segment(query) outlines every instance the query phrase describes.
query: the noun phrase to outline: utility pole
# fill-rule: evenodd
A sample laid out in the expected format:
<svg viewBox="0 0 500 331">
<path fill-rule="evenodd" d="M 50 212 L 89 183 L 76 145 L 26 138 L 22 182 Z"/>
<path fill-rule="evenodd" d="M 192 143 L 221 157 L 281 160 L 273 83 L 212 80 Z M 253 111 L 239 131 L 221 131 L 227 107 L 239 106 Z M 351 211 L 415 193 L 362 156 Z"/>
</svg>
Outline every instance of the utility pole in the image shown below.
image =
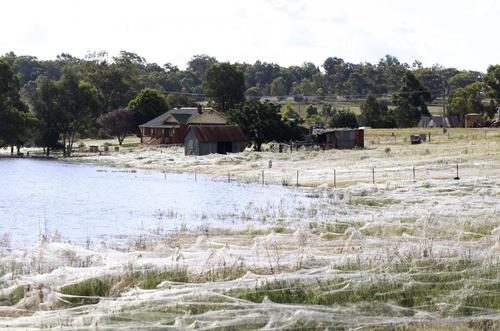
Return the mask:
<svg viewBox="0 0 500 331">
<path fill-rule="evenodd" d="M 443 92 L 442 99 L 442 123 L 443 135 L 447 134 L 446 133 L 446 87 L 445 82 L 443 77 L 442 80 L 442 88 Z"/>
</svg>

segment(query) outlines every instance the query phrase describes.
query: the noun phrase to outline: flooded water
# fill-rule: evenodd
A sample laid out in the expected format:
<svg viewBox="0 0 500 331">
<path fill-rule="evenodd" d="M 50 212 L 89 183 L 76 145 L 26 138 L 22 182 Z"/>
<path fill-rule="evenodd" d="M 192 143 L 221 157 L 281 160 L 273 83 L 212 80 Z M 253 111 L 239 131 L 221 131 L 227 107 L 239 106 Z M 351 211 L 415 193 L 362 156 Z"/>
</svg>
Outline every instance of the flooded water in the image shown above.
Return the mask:
<svg viewBox="0 0 500 331">
<path fill-rule="evenodd" d="M 0 163 L 0 234 L 10 235 L 11 245 L 19 247 L 34 243 L 42 233 L 51 235 L 57 231 L 64 240 L 80 243 L 91 241 L 117 239 L 146 232 L 162 232 L 182 229 L 186 230 L 202 227 L 229 228 L 256 225 L 265 221 L 266 216 L 292 217 L 296 206 L 304 203 L 301 192 L 277 186 L 265 186 L 250 184 L 229 183 L 198 175 L 196 183 L 192 174 L 165 174 L 156 171 L 126 170 L 92 165 L 70 164 L 52 161 L 21 159 L 2 159 Z M 260 210 L 265 219 L 255 219 Z"/>
</svg>

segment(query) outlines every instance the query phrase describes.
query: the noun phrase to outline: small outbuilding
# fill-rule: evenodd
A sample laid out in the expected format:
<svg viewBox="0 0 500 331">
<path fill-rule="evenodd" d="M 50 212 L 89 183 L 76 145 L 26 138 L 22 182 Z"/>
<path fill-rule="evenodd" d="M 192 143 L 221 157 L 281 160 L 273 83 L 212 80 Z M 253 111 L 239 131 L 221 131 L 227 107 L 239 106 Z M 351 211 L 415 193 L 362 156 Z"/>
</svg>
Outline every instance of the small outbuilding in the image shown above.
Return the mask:
<svg viewBox="0 0 500 331">
<path fill-rule="evenodd" d="M 483 117 L 481 114 L 475 113 L 470 113 L 465 115 L 465 127 L 468 128 L 480 127 L 483 121 Z"/>
<path fill-rule="evenodd" d="M 205 155 L 217 153 L 218 154 L 237 153 L 243 151 L 246 146 L 246 137 L 241 128 L 236 125 L 190 125 L 184 136 L 184 143 L 185 155 Z"/>
<path fill-rule="evenodd" d="M 364 148 L 364 129 L 356 129 L 342 128 L 340 129 L 314 129 L 312 137 L 314 144 L 322 146 L 324 148 L 348 149 L 357 148 Z"/>
</svg>

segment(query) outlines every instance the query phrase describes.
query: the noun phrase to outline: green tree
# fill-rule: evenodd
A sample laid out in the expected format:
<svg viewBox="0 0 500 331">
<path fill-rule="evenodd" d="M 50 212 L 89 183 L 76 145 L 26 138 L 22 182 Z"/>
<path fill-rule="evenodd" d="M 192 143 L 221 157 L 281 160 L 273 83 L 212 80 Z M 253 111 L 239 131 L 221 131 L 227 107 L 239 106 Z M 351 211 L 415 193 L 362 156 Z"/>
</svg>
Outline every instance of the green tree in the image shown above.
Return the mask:
<svg viewBox="0 0 500 331">
<path fill-rule="evenodd" d="M 247 97 L 257 97 L 261 95 L 262 94 L 259 88 L 255 86 L 248 88 L 245 93 Z"/>
<path fill-rule="evenodd" d="M 416 125 L 422 115 L 430 116 L 426 103 L 431 101 L 432 97 L 430 92 L 421 83 L 412 72 L 407 71 L 403 78 L 402 85 L 399 91 L 393 95 L 393 103 L 395 106 L 394 115 L 399 127 L 411 127 Z"/>
<path fill-rule="evenodd" d="M 32 137 L 32 134 L 37 124 L 36 117 L 30 113 L 26 105 L 21 101 L 19 92 L 20 88 L 18 79 L 14 74 L 7 62 L 0 60 L 0 144 L 10 146 L 12 154 L 15 145 L 19 151 L 20 146 L 26 141 Z"/>
<path fill-rule="evenodd" d="M 311 79 L 305 78 L 301 80 L 299 84 L 295 84 L 292 88 L 292 93 L 298 95 L 309 96 L 314 95 L 315 91 L 316 92 L 317 88 L 316 84 Z"/>
<path fill-rule="evenodd" d="M 365 126 L 369 126 L 375 128 L 386 127 L 387 119 L 385 118 L 388 114 L 388 107 L 385 101 L 378 101 L 373 95 L 369 95 L 365 101 L 360 105 L 361 112 L 360 119 L 361 124 Z"/>
<path fill-rule="evenodd" d="M 451 91 L 453 91 L 458 88 L 463 88 L 475 82 L 480 81 L 483 79 L 482 74 L 478 72 L 470 71 L 464 71 L 456 74 L 451 77 L 447 80 L 447 83 Z"/>
<path fill-rule="evenodd" d="M 255 151 L 260 151 L 262 144 L 271 141 L 284 141 L 298 139 L 302 138 L 301 133 L 295 122 L 284 122 L 279 112 L 279 105 L 268 103 L 262 103 L 256 100 L 249 100 L 236 106 L 228 111 L 228 117 L 231 122 L 239 125 L 242 129 L 247 137 L 253 143 Z"/>
<path fill-rule="evenodd" d="M 222 63 L 218 64 L 214 64 L 208 68 L 205 74 L 205 79 L 203 83 L 203 88 L 205 95 L 213 100 L 217 104 L 219 109 L 226 111 L 244 100 L 245 85 L 243 72 L 235 65 L 232 65 L 228 63 Z"/>
<path fill-rule="evenodd" d="M 271 95 L 276 96 L 283 96 L 287 95 L 288 91 L 284 78 L 280 76 L 274 79 L 271 84 Z"/>
<path fill-rule="evenodd" d="M 190 107 L 194 105 L 195 103 L 192 97 L 189 96 L 189 95 L 177 93 L 169 93 L 166 98 L 166 101 L 169 109 L 172 109 L 179 106 L 184 107 Z"/>
<path fill-rule="evenodd" d="M 475 82 L 468 85 L 464 88 L 458 88 L 454 91 L 450 101 L 450 108 L 449 113 L 455 115 L 460 115 L 462 116 L 469 113 L 478 113 L 491 117 L 494 113 L 494 105 L 489 104 L 482 102 L 492 93 L 490 86 L 482 82 Z"/>
<path fill-rule="evenodd" d="M 205 54 L 200 54 L 202 55 L 195 55 L 188 61 L 187 66 L 188 71 L 192 72 L 197 78 L 200 82 L 201 82 L 205 74 L 209 67 L 217 63 L 218 63 L 215 57 L 212 57 Z"/>
<path fill-rule="evenodd" d="M 358 127 L 358 122 L 356 116 L 353 112 L 346 110 L 334 110 L 330 119 L 329 123 L 330 127 L 339 128 L 344 128 L 348 127 L 350 128 L 354 128 Z"/>
<path fill-rule="evenodd" d="M 300 116 L 290 105 L 286 105 L 285 108 L 282 113 L 282 117 L 286 119 L 292 119 L 298 121 L 302 120 L 301 119 Z"/>
<path fill-rule="evenodd" d="M 487 72 L 484 79 L 485 83 L 490 87 L 490 95 L 496 100 L 497 104 L 500 104 L 500 65 L 492 65 L 488 67 Z"/>
<path fill-rule="evenodd" d="M 34 131 L 38 124 L 38 121 L 33 113 L 20 111 L 15 108 L 10 108 L 0 112 L 0 138 L 3 143 L 11 147 L 11 154 L 13 154 L 13 149 L 15 145 L 19 154 L 20 148 L 26 142 L 34 138 Z"/>
<path fill-rule="evenodd" d="M 85 81 L 80 80 L 76 74 L 70 70 L 66 70 L 60 81 L 57 82 L 58 93 L 58 97 L 57 101 L 60 109 L 62 119 L 60 125 L 65 156 L 71 156 L 73 145 L 76 138 L 91 131 L 95 127 L 96 119 L 99 115 L 100 106 L 96 89 L 92 85 Z"/>
<path fill-rule="evenodd" d="M 382 72 L 384 81 L 388 91 L 397 91 L 400 86 L 401 86 L 401 82 L 405 77 L 409 67 L 406 63 L 400 63 L 398 59 L 394 56 L 390 55 L 386 55 L 385 57 L 379 60 L 378 67 L 381 72 Z"/>
<path fill-rule="evenodd" d="M 104 62 L 97 63 L 92 63 L 92 65 L 87 68 L 86 74 L 87 78 L 97 90 L 103 109 L 103 113 L 109 112 L 120 107 L 126 106 L 131 97 L 132 86 L 130 85 L 132 78 L 125 76 L 127 75 L 126 71 L 120 69 L 117 65 Z"/>
<path fill-rule="evenodd" d="M 128 106 L 129 110 L 133 113 L 136 130 L 138 130 L 137 126 L 142 124 L 168 111 L 169 109 L 166 98 L 157 90 L 149 88 L 145 88 L 136 95 L 135 98 L 130 101 Z"/>
<path fill-rule="evenodd" d="M 43 146 L 47 157 L 49 157 L 51 148 L 55 148 L 59 147 L 58 141 L 59 139 L 62 123 L 62 113 L 58 103 L 59 91 L 54 81 L 45 76 L 39 76 L 34 84 L 34 91 L 31 100 L 33 107 L 33 109 L 40 123 L 39 128 L 39 136 L 37 142 L 38 146 Z"/>
</svg>

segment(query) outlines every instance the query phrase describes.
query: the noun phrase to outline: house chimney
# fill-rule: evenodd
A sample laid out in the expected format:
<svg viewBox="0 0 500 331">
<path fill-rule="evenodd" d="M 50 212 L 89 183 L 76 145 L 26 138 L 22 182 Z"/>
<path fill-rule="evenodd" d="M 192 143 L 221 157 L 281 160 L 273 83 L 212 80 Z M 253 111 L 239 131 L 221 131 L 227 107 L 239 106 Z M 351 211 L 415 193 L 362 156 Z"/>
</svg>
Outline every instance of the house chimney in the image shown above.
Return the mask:
<svg viewBox="0 0 500 331">
<path fill-rule="evenodd" d="M 203 106 L 199 104 L 197 106 L 198 112 L 200 115 L 203 111 Z"/>
</svg>

